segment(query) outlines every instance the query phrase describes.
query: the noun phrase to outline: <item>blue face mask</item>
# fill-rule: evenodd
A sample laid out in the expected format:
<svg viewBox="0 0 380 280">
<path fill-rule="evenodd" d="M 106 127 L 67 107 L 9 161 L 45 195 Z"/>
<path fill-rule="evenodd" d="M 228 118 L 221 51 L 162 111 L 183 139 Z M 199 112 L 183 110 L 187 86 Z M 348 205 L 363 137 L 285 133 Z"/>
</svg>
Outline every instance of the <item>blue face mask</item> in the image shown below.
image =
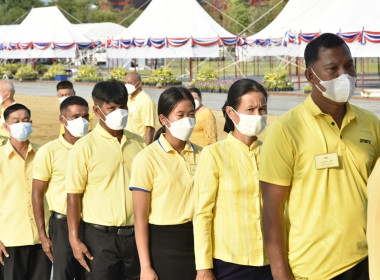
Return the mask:
<svg viewBox="0 0 380 280">
<path fill-rule="evenodd" d="M 20 122 L 18 123 L 17 123 L 9 125 L 10 129 L 10 133 L 11 137 L 21 142 L 27 141 L 29 137 L 33 130 L 32 127 L 32 123 L 28 122 Z"/>
</svg>

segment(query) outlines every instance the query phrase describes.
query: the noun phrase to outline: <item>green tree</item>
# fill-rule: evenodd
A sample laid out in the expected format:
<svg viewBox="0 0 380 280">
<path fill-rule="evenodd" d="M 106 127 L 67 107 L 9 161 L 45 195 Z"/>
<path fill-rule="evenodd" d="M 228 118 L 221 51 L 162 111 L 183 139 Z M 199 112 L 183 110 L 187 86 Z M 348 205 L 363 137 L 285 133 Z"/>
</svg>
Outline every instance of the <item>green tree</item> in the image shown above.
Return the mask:
<svg viewBox="0 0 380 280">
<path fill-rule="evenodd" d="M 125 27 L 127 27 L 135 21 L 139 16 L 142 12 L 143 11 L 137 10 L 132 6 L 134 5 L 130 5 L 126 7 L 122 11 L 117 14 L 117 23 L 119 23 Z"/>
<path fill-rule="evenodd" d="M 19 23 L 23 20 L 22 16 L 28 12 L 32 7 L 40 7 L 45 6 L 43 2 L 39 0 L 21 0 L 17 1 L 9 0 L 0 0 L 0 24 L 6 24 Z M 14 21 L 19 20 L 16 22 Z"/>
</svg>

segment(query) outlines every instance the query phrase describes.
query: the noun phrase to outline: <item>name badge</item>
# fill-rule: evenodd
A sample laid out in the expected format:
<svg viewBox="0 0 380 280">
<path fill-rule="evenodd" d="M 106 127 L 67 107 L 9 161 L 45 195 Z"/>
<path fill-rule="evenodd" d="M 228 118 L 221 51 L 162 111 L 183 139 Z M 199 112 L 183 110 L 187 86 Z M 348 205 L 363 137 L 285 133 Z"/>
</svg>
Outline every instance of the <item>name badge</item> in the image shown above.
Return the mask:
<svg viewBox="0 0 380 280">
<path fill-rule="evenodd" d="M 190 164 L 190 171 L 192 175 L 195 175 L 196 170 L 197 166 L 197 164 Z"/>
<path fill-rule="evenodd" d="M 318 170 L 328 168 L 332 168 L 339 167 L 338 153 L 329 153 L 327 154 L 315 155 L 315 159 L 316 169 Z"/>
</svg>

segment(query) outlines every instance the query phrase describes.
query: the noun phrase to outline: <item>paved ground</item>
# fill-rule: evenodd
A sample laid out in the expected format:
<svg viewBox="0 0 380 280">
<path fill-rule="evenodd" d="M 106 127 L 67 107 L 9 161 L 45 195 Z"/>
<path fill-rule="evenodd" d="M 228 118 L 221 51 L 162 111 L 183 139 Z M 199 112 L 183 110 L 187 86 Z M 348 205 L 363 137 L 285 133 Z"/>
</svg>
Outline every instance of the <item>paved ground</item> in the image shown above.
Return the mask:
<svg viewBox="0 0 380 280">
<path fill-rule="evenodd" d="M 294 94 L 288 94 L 284 95 L 278 94 L 271 94 L 268 101 L 269 114 L 280 115 L 299 104 L 306 98 L 306 95 L 299 92 Z M 15 82 L 16 94 L 20 94 L 56 97 L 56 82 Z M 375 113 L 380 118 L 380 99 L 369 99 L 361 98 L 359 94 L 360 89 L 357 89 L 355 96 L 351 99 L 351 103 L 371 111 Z M 226 94 L 203 93 L 203 103 L 212 109 L 217 110 L 222 107 L 226 99 Z M 94 84 L 79 84 L 75 84 L 75 89 L 78 95 L 89 99 L 91 98 L 91 94 Z M 146 88 L 146 92 L 150 95 L 155 103 L 157 103 L 159 96 L 163 90 L 162 89 Z"/>
</svg>

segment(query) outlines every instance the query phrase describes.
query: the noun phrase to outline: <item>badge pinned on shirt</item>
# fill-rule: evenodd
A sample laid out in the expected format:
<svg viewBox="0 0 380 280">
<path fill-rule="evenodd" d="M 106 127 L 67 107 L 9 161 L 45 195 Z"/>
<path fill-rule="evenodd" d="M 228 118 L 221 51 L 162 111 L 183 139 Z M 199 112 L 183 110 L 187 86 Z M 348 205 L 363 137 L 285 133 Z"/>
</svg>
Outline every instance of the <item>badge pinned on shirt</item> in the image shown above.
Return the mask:
<svg viewBox="0 0 380 280">
<path fill-rule="evenodd" d="M 192 175 L 195 175 L 196 169 L 197 168 L 197 164 L 190 164 L 190 170 Z"/>
<path fill-rule="evenodd" d="M 135 106 L 128 106 L 128 110 L 130 114 L 131 113 L 137 111 L 137 107 Z"/>
<path fill-rule="evenodd" d="M 338 154 L 336 153 L 326 153 L 328 154 L 315 155 L 315 160 L 316 168 L 317 170 L 329 168 L 335 168 L 339 167 L 339 163 Z"/>
</svg>

